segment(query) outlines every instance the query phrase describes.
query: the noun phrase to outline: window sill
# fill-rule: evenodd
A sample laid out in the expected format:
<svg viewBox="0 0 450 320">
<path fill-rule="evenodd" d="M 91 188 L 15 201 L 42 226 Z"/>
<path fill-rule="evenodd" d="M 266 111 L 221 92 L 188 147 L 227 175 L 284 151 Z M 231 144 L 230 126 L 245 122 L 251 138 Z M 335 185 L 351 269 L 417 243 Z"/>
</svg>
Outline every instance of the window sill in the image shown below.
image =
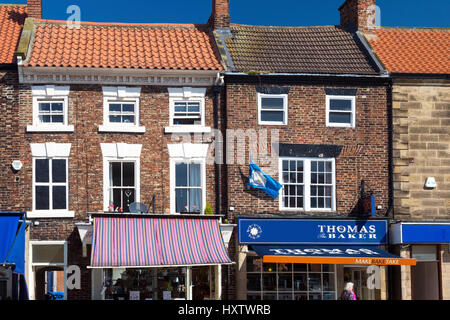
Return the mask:
<svg viewBox="0 0 450 320">
<path fill-rule="evenodd" d="M 27 218 L 74 218 L 75 216 L 75 212 L 73 211 L 69 211 L 63 210 L 61 211 L 57 210 L 51 211 L 47 210 L 43 210 L 41 211 L 35 211 L 27 212 L 26 215 Z"/>
<path fill-rule="evenodd" d="M 146 128 L 142 126 L 137 127 L 135 126 L 128 126 L 130 127 L 117 125 L 116 126 L 110 125 L 101 125 L 98 127 L 98 131 L 101 132 L 123 133 L 144 133 L 146 132 Z"/>
<path fill-rule="evenodd" d="M 287 123 L 277 122 L 258 122 L 258 125 L 265 126 L 287 126 Z"/>
<path fill-rule="evenodd" d="M 336 124 L 328 123 L 326 126 L 330 128 L 353 128 L 354 130 L 355 126 L 348 124 Z"/>
<path fill-rule="evenodd" d="M 33 125 L 31 126 L 27 126 L 26 131 L 29 132 L 52 132 L 69 133 L 74 132 L 74 126 L 72 125 L 43 125 L 35 126 L 37 125 Z"/>
<path fill-rule="evenodd" d="M 165 127 L 165 133 L 211 133 L 211 127 L 197 126 L 172 126 L 168 127 Z"/>
</svg>

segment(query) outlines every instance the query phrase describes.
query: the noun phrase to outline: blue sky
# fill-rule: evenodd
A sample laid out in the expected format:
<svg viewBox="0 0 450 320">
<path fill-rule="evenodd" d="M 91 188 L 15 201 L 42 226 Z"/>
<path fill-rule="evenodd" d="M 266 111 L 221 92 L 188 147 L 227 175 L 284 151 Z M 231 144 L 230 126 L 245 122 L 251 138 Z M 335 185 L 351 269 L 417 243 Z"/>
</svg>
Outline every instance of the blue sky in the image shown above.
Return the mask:
<svg viewBox="0 0 450 320">
<path fill-rule="evenodd" d="M 43 0 L 44 19 L 64 20 L 69 16 L 66 12 L 68 5 L 78 5 L 81 9 L 81 21 L 156 23 L 206 23 L 211 13 L 212 0 L 55 0 Z M 231 18 L 233 23 L 265 25 L 296 26 L 321 25 L 332 25 L 339 24 L 339 13 L 337 9 L 345 0 L 238 0 L 231 0 Z M 381 25 L 388 26 L 450 27 L 450 0 L 377 0 L 377 4 L 381 10 Z M 0 0 L 0 3 L 26 3 L 26 0 Z"/>
</svg>

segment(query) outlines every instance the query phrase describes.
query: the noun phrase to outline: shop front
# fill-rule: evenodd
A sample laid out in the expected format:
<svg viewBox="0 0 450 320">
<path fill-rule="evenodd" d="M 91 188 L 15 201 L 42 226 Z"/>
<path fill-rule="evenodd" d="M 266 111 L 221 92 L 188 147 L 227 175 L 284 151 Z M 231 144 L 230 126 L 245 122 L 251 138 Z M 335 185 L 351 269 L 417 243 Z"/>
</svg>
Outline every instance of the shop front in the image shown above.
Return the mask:
<svg viewBox="0 0 450 320">
<path fill-rule="evenodd" d="M 395 276 L 401 280 L 397 285 L 395 298 L 406 300 L 450 300 L 450 278 L 449 274 L 450 268 L 450 222 L 399 222 L 391 225 L 390 231 L 391 243 L 398 254 L 405 257 L 410 257 L 417 260 L 417 264 L 411 268 L 395 269 Z"/>
<path fill-rule="evenodd" d="M 99 214 L 93 216 L 93 233 L 91 255 L 92 283 L 92 299 L 116 300 L 221 300 L 221 265 L 232 264 L 227 251 L 221 232 L 218 218 L 205 216 L 131 215 Z"/>
<path fill-rule="evenodd" d="M 415 265 L 415 259 L 403 258 L 386 252 L 385 248 L 388 244 L 388 221 L 379 219 L 362 220 L 316 219 L 254 219 L 245 217 L 238 220 L 239 240 L 237 293 L 238 299 L 259 300 L 337 300 L 347 282 L 354 283 L 355 292 L 359 300 L 386 300 L 388 287 L 387 266 L 396 265 Z"/>
</svg>

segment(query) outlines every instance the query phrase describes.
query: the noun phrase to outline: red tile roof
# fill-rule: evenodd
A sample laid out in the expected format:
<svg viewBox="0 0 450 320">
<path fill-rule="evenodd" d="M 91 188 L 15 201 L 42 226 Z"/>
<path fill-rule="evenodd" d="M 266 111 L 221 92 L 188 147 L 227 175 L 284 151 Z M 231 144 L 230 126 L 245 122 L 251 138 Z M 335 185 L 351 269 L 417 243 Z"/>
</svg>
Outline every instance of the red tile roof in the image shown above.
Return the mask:
<svg viewBox="0 0 450 320">
<path fill-rule="evenodd" d="M 22 5 L 0 5 L 0 64 L 8 64 L 16 62 L 15 52 L 18 44 L 25 19 L 27 16 L 26 12 L 27 12 L 26 6 Z"/>
<path fill-rule="evenodd" d="M 387 28 L 383 27 L 376 30 L 376 37 L 367 36 L 374 51 L 386 68 L 388 72 L 395 73 L 441 74 L 450 74 L 450 29 L 438 28 Z"/>
<path fill-rule="evenodd" d="M 35 20 L 36 30 L 30 56 L 26 59 L 25 66 L 77 67 L 148 69 L 185 70 L 223 70 L 218 54 L 216 54 L 213 43 L 212 35 L 205 25 L 158 24 L 84 23 L 78 28 L 69 28 L 65 22 L 57 21 Z"/>
</svg>

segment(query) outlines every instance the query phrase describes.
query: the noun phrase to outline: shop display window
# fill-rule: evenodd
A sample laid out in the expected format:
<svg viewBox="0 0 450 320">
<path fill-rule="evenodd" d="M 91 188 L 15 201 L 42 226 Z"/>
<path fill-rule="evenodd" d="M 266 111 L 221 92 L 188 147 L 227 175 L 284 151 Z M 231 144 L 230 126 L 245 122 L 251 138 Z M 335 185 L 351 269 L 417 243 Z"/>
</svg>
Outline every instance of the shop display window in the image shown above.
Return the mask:
<svg viewBox="0 0 450 320">
<path fill-rule="evenodd" d="M 104 292 L 105 300 L 186 300 L 186 268 L 162 268 L 158 269 L 104 269 Z"/>
<path fill-rule="evenodd" d="M 295 264 L 285 263 L 281 264 L 271 263 L 263 263 L 261 258 L 257 256 L 248 255 L 246 260 L 247 272 L 247 300 L 254 300 L 335 300 L 337 296 L 336 293 L 336 265 L 307 264 Z"/>
</svg>

